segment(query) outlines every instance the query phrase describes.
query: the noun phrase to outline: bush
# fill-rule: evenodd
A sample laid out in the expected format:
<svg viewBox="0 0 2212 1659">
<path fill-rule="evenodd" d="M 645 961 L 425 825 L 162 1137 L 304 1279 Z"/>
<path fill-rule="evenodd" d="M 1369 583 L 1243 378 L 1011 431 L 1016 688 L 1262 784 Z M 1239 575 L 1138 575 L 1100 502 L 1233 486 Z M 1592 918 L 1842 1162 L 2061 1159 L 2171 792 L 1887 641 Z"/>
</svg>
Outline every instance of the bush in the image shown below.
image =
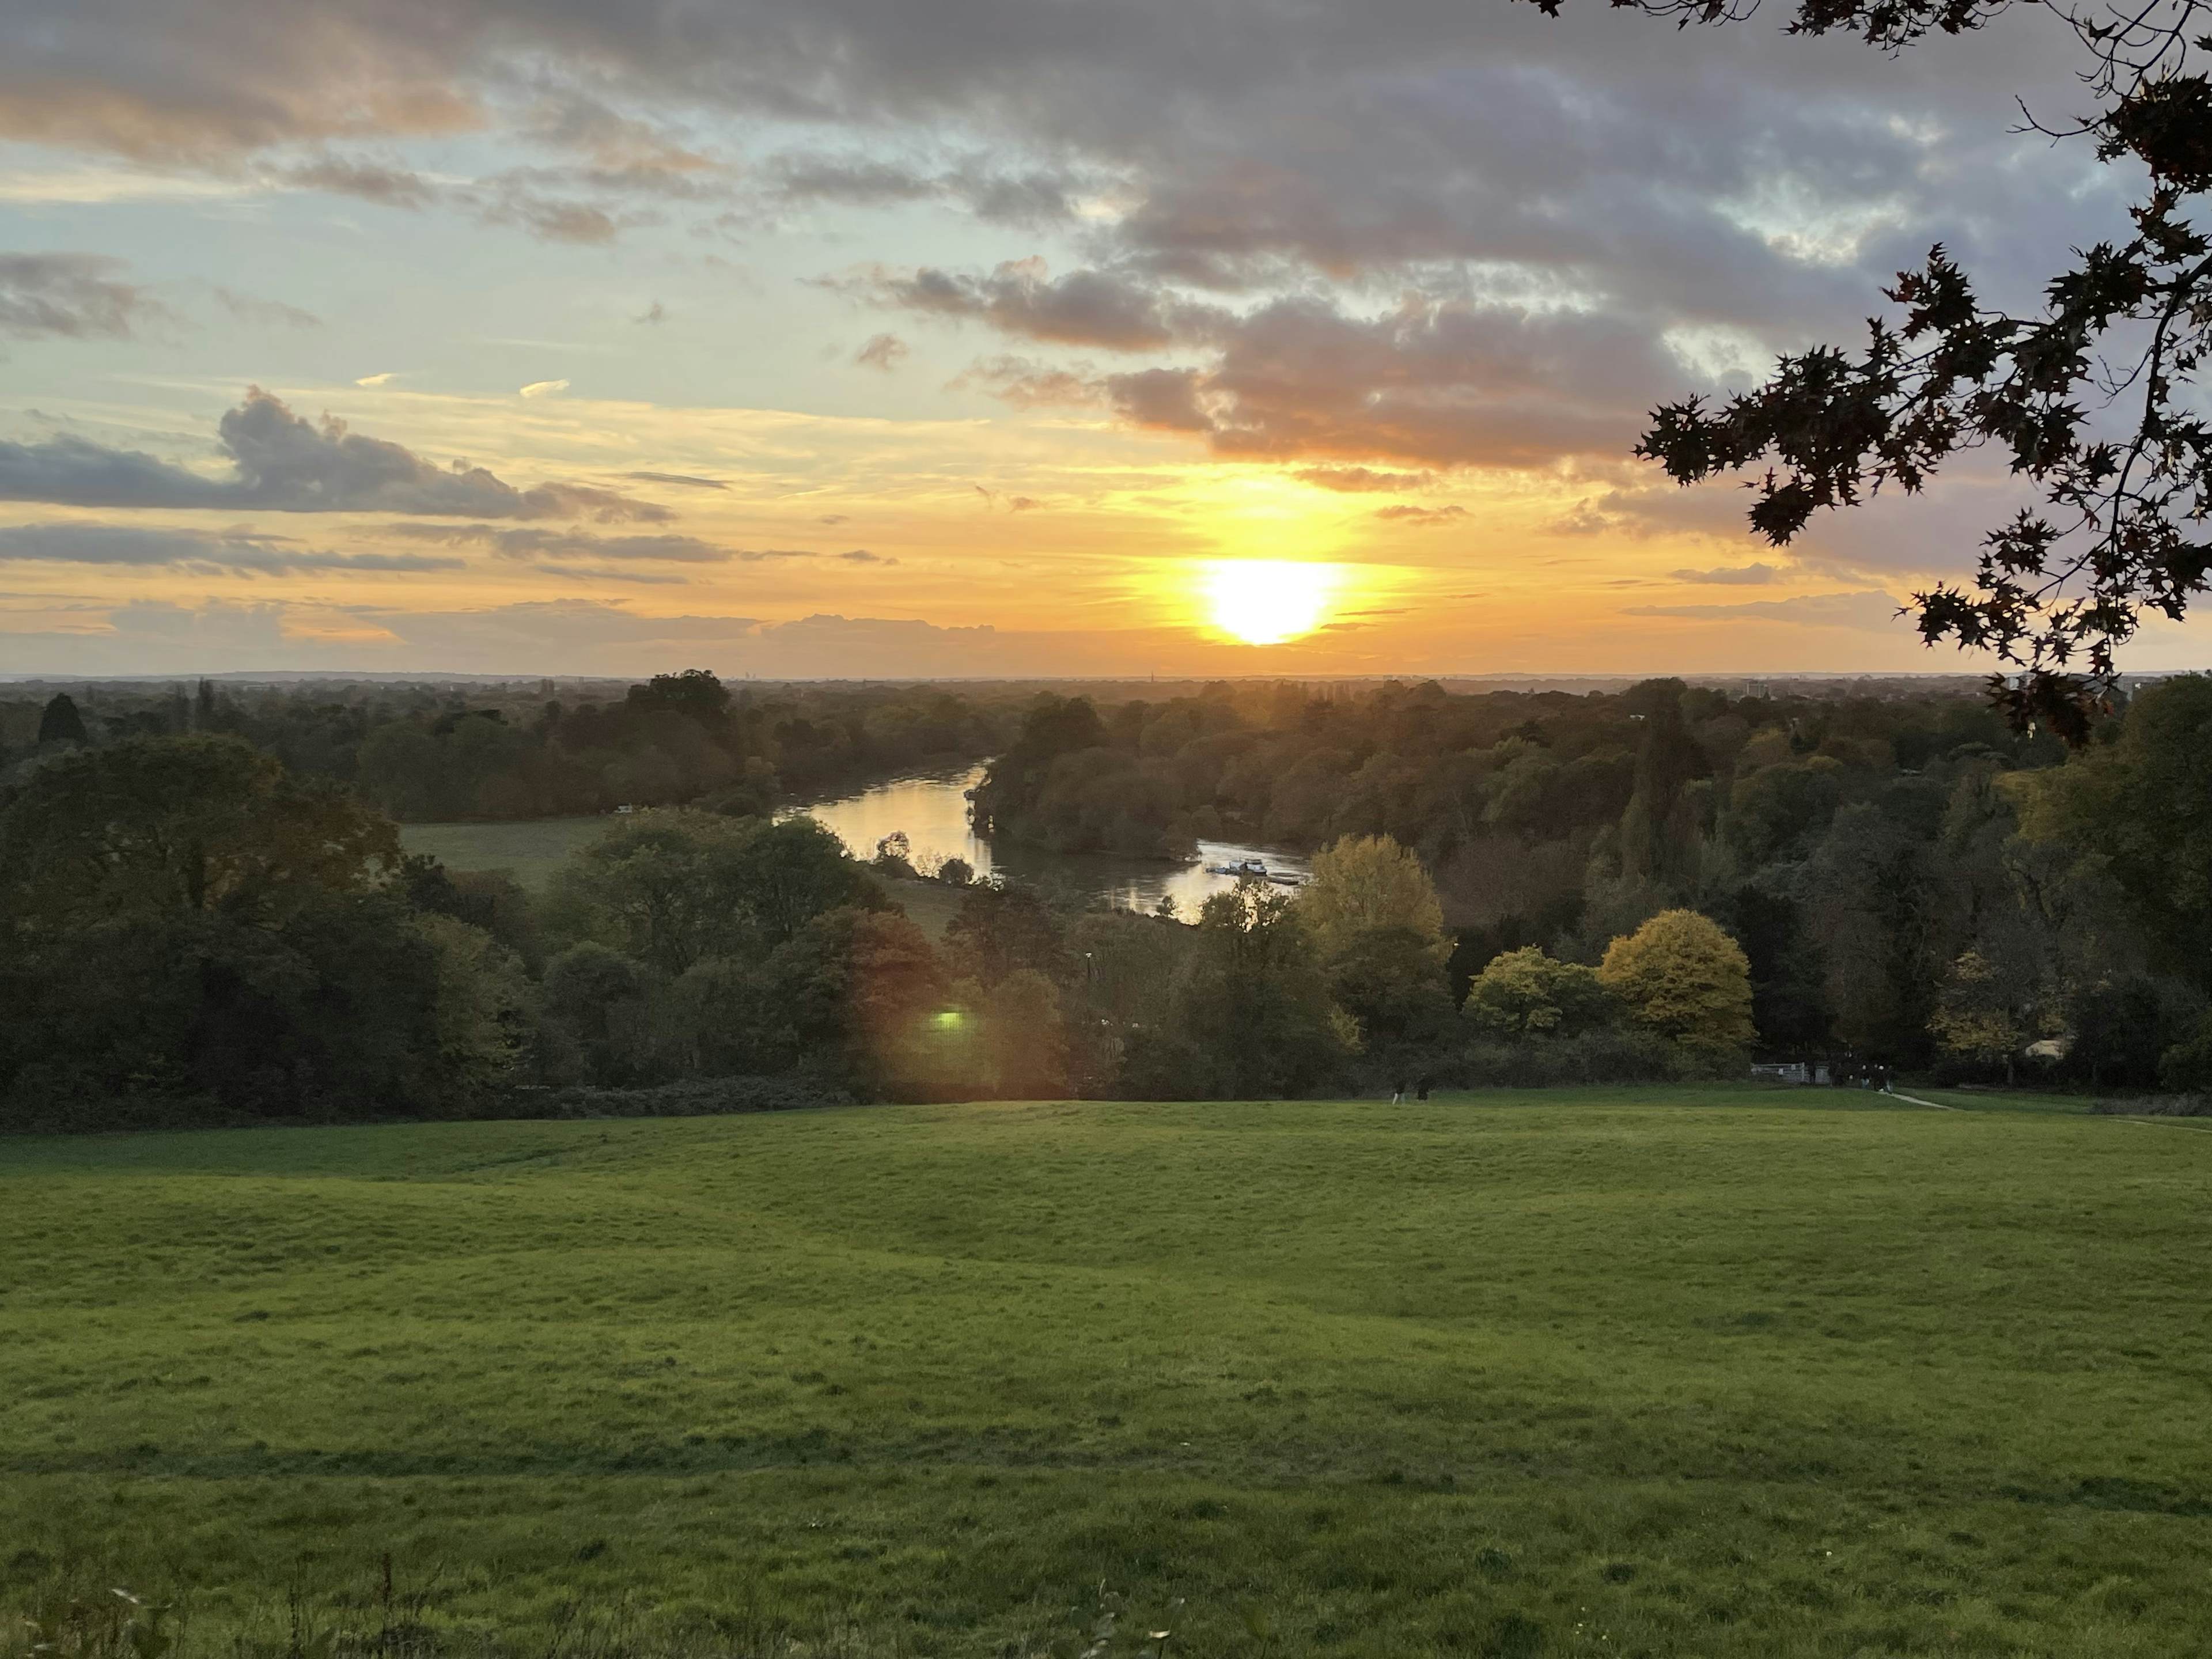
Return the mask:
<svg viewBox="0 0 2212 1659">
<path fill-rule="evenodd" d="M 1565 1037 L 1526 1036 L 1512 1042 L 1477 1041 L 1462 1050 L 1459 1068 L 1461 1081 L 1471 1087 L 1535 1087 L 1679 1081 L 1704 1070 L 1678 1048 L 1649 1030 L 1617 1029 L 1595 1030 Z"/>
</svg>

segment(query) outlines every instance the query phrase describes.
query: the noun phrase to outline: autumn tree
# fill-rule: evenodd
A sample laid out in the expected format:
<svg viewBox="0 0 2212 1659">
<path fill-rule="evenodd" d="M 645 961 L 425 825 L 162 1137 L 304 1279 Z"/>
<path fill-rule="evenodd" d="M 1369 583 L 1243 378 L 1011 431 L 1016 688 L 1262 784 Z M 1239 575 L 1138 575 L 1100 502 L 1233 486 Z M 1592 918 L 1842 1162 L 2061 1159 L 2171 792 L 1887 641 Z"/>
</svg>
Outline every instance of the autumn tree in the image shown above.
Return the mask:
<svg viewBox="0 0 2212 1659">
<path fill-rule="evenodd" d="M 2212 343 L 2212 242 L 2186 211 L 2212 185 L 2212 83 L 2192 57 L 2212 50 L 2200 0 L 2157 0 L 2109 9 L 2080 0 L 1796 0 L 1788 30 L 1802 36 L 1852 33 L 1884 52 L 1991 26 L 2018 9 L 2052 19 L 2077 41 L 2091 112 L 2051 125 L 2028 118 L 2054 138 L 2088 143 L 2100 161 L 2141 168 L 2147 185 L 2130 211 L 2132 234 L 2089 247 L 2046 283 L 2042 309 L 2019 316 L 1990 307 L 1941 244 L 1885 292 L 1902 319 L 1873 320 L 1863 349 L 1824 345 L 1784 356 L 1766 384 L 1712 406 L 1696 396 L 1658 408 L 1637 451 L 1683 485 L 1764 464 L 1749 515 L 1752 530 L 1778 545 L 1793 541 L 1817 511 L 1853 506 L 1886 486 L 1916 493 L 1960 453 L 1993 447 L 2044 499 L 1985 534 L 1972 586 L 1942 582 L 1912 597 L 1923 639 L 1990 651 L 2020 673 L 1991 676 L 1991 695 L 2019 726 L 2042 718 L 2078 744 L 2117 684 L 2116 654 L 2148 612 L 2179 620 L 2212 574 L 2212 436 L 2200 376 Z M 1741 23 L 1758 10 L 1758 0 L 1612 0 L 1681 25 Z M 1554 16 L 1565 0 L 1533 0 Z"/>
<path fill-rule="evenodd" d="M 1310 880 L 1299 890 L 1299 904 L 1316 945 L 1325 958 L 1346 948 L 1362 933 L 1373 929 L 1401 928 L 1418 948 L 1441 963 L 1451 950 L 1443 927 L 1443 909 L 1434 883 L 1415 854 L 1387 835 L 1343 837 L 1313 857 Z"/>
<path fill-rule="evenodd" d="M 1298 893 L 1298 910 L 1313 939 L 1332 999 L 1356 1025 L 1359 1043 L 1370 1065 L 1397 1085 L 1428 1069 L 1453 1016 L 1445 964 L 1451 949 L 1436 886 L 1416 854 L 1387 835 L 1341 838 L 1314 857 L 1311 879 Z"/>
<path fill-rule="evenodd" d="M 1538 946 L 1528 946 L 1495 957 L 1473 981 L 1461 1013 L 1469 1024 L 1485 1035 L 1499 1037 L 1537 1036 L 1573 1036 L 1611 1023 L 1622 1006 L 1595 970 L 1583 964 L 1555 960 Z"/>
<path fill-rule="evenodd" d="M 1654 917 L 1632 933 L 1613 940 L 1596 974 L 1601 983 L 1627 1006 L 1632 1018 L 1686 1053 L 1717 1060 L 1749 1047 L 1754 1039 L 1748 962 L 1741 949 L 1715 922 L 1694 911 L 1675 908 Z"/>
</svg>

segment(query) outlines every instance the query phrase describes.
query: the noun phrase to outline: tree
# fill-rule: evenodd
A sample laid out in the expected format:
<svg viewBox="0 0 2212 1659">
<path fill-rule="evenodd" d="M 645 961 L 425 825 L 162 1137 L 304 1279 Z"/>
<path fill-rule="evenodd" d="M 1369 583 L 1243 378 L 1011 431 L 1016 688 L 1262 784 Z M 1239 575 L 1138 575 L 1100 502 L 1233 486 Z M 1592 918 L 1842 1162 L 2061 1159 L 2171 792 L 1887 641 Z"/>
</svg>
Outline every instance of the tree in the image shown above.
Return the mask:
<svg viewBox="0 0 2212 1659">
<path fill-rule="evenodd" d="M 2212 990 L 2212 678 L 2185 675 L 2143 690 L 2130 702 L 2115 740 L 2075 755 L 2064 766 L 2036 775 L 2025 793 L 2024 832 L 2033 840 L 2101 855 L 2163 966 Z"/>
<path fill-rule="evenodd" d="M 315 894 L 365 891 L 398 870 L 400 855 L 395 826 L 325 781 L 295 779 L 276 760 L 235 737 L 195 735 L 172 738 L 131 738 L 100 750 L 78 751 L 40 769 L 0 817 L 0 915 L 39 929 L 64 929 L 106 920 L 149 920 L 180 912 L 222 912 L 270 924 Z"/>
<path fill-rule="evenodd" d="M 1012 972 L 1029 969 L 1053 979 L 1065 971 L 1062 926 L 1036 890 L 1027 886 L 988 884 L 969 887 L 962 894 L 958 909 L 945 928 L 945 945 L 957 973 L 989 988 Z"/>
<path fill-rule="evenodd" d="M 1632 934 L 1613 940 L 1597 972 L 1600 982 L 1626 1003 L 1633 1018 L 1688 1053 L 1717 1060 L 1749 1047 L 1754 1039 L 1748 963 L 1742 951 L 1715 922 L 1694 911 L 1676 908 L 1655 916 Z"/>
<path fill-rule="evenodd" d="M 665 709 L 682 715 L 711 732 L 720 732 L 726 720 L 732 695 L 714 673 L 704 669 L 689 669 L 679 673 L 654 675 L 646 685 L 631 687 L 627 695 L 627 705 L 641 714 Z"/>
<path fill-rule="evenodd" d="M 994 1093 L 1000 1098 L 1033 1100 L 1065 1095 L 1068 1086 L 1068 1048 L 1058 992 L 1050 980 L 1033 969 L 1022 968 L 1006 975 L 991 989 L 982 1014 Z"/>
<path fill-rule="evenodd" d="M 66 692 L 55 694 L 42 709 L 36 741 L 42 745 L 51 743 L 69 743 L 82 745 L 88 740 L 80 712 L 73 700 Z"/>
<path fill-rule="evenodd" d="M 637 963 L 600 943 L 584 939 L 556 955 L 546 965 L 541 991 L 541 1041 L 546 1068 L 552 1077 L 612 1086 L 643 1081 L 647 1070 L 649 1043 L 647 985 Z"/>
<path fill-rule="evenodd" d="M 1534 1036 L 1574 1036 L 1610 1024 L 1621 1012 L 1621 1004 L 1593 969 L 1583 964 L 1555 960 L 1539 947 L 1528 946 L 1495 957 L 1471 982 L 1462 1016 L 1484 1034 L 1504 1037 Z"/>
<path fill-rule="evenodd" d="M 2002 1066 L 2008 1086 L 2013 1082 L 2015 1060 L 2028 1039 L 2030 1027 L 2022 1005 L 2021 987 L 2009 981 L 1980 951 L 1969 949 L 1952 964 L 1929 1024 L 1931 1032 L 1945 1052 L 1984 1066 Z"/>
<path fill-rule="evenodd" d="M 814 917 L 843 906 L 882 907 L 887 902 L 830 830 L 805 816 L 773 823 L 685 809 L 658 809 L 628 816 L 564 864 L 553 882 L 549 902 L 556 923 L 574 937 L 598 939 L 672 978 L 709 957 L 760 958 L 790 939 Z"/>
<path fill-rule="evenodd" d="M 2125 242 L 2097 244 L 2049 282 L 2041 313 L 2019 318 L 1988 307 L 1941 244 L 1885 294 L 1905 311 L 1901 325 L 1874 320 L 1863 353 L 1824 345 L 1784 357 L 1767 384 L 1711 409 L 1698 397 L 1660 407 L 1637 451 L 1684 485 L 1771 459 L 1749 514 L 1752 529 L 1778 545 L 1791 541 L 1816 510 L 1851 506 L 1887 484 L 1915 493 L 1960 451 L 1994 445 L 2045 495 L 2045 512 L 2023 510 L 1985 535 L 1973 591 L 1947 582 L 1913 596 L 1923 640 L 1990 650 L 2024 672 L 1991 678 L 1992 696 L 2018 726 L 2042 718 L 2078 744 L 2117 682 L 2115 654 L 2148 611 L 2179 620 L 2212 574 L 2212 543 L 2200 531 L 2212 495 L 2212 423 L 2205 416 L 2200 374 L 2212 345 L 2212 240 L 2182 216 L 2185 202 L 2212 187 L 2212 77 L 2189 70 L 2191 52 L 2212 52 L 2212 35 L 2195 36 L 2204 0 L 2153 0 L 2107 12 L 2083 0 L 2044 0 L 2078 41 L 2094 113 L 2043 131 L 2092 143 L 2098 160 L 2142 168 L 2148 179 Z M 2025 0 L 1796 0 L 1792 33 L 1853 33 L 1884 52 L 1987 26 Z M 1758 0 L 1613 0 L 1684 24 L 1738 22 L 1756 11 Z M 1533 0 L 1554 16 L 1565 0 Z"/>
<path fill-rule="evenodd" d="M 1441 1058 L 1440 1048 L 1453 1023 L 1454 1009 L 1443 963 L 1434 954 L 1432 941 L 1412 927 L 1392 925 L 1364 929 L 1339 948 L 1324 963 L 1325 981 L 1334 1005 L 1352 1021 L 1360 1050 L 1371 1066 L 1395 1086 L 1431 1071 Z"/>
<path fill-rule="evenodd" d="M 1450 944 L 1443 932 L 1442 906 L 1434 884 L 1417 855 L 1387 835 L 1342 838 L 1314 856 L 1311 878 L 1297 894 L 1303 914 L 1324 959 L 1346 949 L 1358 936 L 1377 929 L 1399 929 L 1417 951 L 1429 955 L 1439 967 L 1449 954 Z"/>
<path fill-rule="evenodd" d="M 447 916 L 433 914 L 415 917 L 413 928 L 431 947 L 435 986 L 433 1023 L 439 1062 L 449 1087 L 471 1091 L 501 1083 L 516 1073 L 526 1053 L 532 1010 L 532 990 L 520 959 L 483 929 Z"/>
<path fill-rule="evenodd" d="M 943 971 L 927 937 L 902 915 L 847 907 L 819 915 L 777 949 L 764 969 L 767 1017 L 777 1023 L 790 1045 L 787 1062 L 847 1087 L 862 1097 L 910 1100 L 954 1097 L 973 1092 L 976 1060 L 968 1014 L 948 1002 Z"/>
<path fill-rule="evenodd" d="M 1289 896 L 1253 881 L 1206 899 L 1174 988 L 1167 1032 L 1176 1042 L 1170 1065 L 1181 1068 L 1173 1091 L 1188 1098 L 1297 1094 L 1316 1085 L 1336 1069 L 1350 1049 L 1352 1034 L 1333 1001 L 1303 912 Z"/>
</svg>

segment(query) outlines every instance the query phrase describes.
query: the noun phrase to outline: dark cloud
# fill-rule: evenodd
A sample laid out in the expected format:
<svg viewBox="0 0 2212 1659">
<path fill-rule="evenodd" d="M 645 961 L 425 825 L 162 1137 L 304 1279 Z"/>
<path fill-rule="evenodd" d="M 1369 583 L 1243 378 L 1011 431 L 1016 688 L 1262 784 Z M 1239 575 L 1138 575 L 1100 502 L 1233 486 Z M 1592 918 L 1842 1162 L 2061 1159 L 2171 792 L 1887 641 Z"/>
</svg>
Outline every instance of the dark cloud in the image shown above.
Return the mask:
<svg viewBox="0 0 2212 1659">
<path fill-rule="evenodd" d="M 219 422 L 219 444 L 231 464 L 231 476 L 213 479 L 143 452 L 115 448 L 68 434 L 29 445 L 0 441 L 0 499 L 82 507 L 452 514 L 491 519 L 588 518 L 604 521 L 668 520 L 669 510 L 600 489 L 559 483 L 520 489 L 483 468 L 457 463 L 443 469 L 397 443 L 351 432 L 343 422 L 327 415 L 318 423 L 294 414 L 280 399 L 256 387 Z"/>
<path fill-rule="evenodd" d="M 0 253 L 0 337 L 130 337 L 137 324 L 164 315 L 163 308 L 135 286 L 116 280 L 123 262 L 95 254 L 66 253 Z"/>
<path fill-rule="evenodd" d="M 1652 392 L 1667 384 L 1665 356 L 1643 331 L 1622 320 L 1550 314 L 1411 296 L 1376 318 L 1350 313 L 1322 298 L 1284 299 L 1233 319 L 1209 321 L 1210 359 L 1203 367 L 1146 369 L 1106 378 L 1109 400 L 1133 425 L 1201 435 L 1216 453 L 1248 458 L 1383 459 L 1424 467 L 1540 467 L 1568 456 L 1622 453 Z"/>
<path fill-rule="evenodd" d="M 1678 30 L 1589 1 L 1555 20 L 1506 0 L 1142 0 L 1087 8 L 1008 0 L 643 0 L 625 8 L 565 0 L 304 0 L 272 9 L 259 0 L 19 0 L 0 11 L 0 137 L 102 149 L 155 164 L 253 172 L 400 206 L 446 208 L 586 247 L 695 201 L 745 227 L 807 202 L 868 210 L 942 203 L 994 224 L 1054 225 L 1090 267 L 1055 277 L 1028 260 L 980 273 L 878 270 L 842 285 L 867 302 L 985 325 L 1039 345 L 1144 356 L 1109 377 L 1063 362 L 963 378 L 1018 406 L 1104 399 L 1133 422 L 1192 434 L 1218 454 L 1419 466 L 1534 466 L 1626 450 L 1651 402 L 1754 374 L 1778 350 L 1856 329 L 1880 281 L 1940 237 L 2010 304 L 2067 251 L 2124 230 L 2115 195 L 2081 161 L 2010 135 L 2014 91 L 2051 114 L 2079 104 L 2063 21 L 2018 8 L 1980 30 L 1887 58 L 1849 40 L 1787 38 L 1767 17 L 1737 28 Z M 464 131 L 538 145 L 557 162 L 454 185 L 393 159 L 410 140 Z M 694 133 L 803 122 L 821 148 L 744 173 Z"/>
<path fill-rule="evenodd" d="M 1467 518 L 1469 514 L 1464 507 L 1454 504 L 1434 507 L 1400 503 L 1377 509 L 1374 515 L 1378 520 L 1421 526 L 1432 526 Z"/>
<path fill-rule="evenodd" d="M 1054 280 L 1040 258 L 1005 262 L 988 274 L 956 273 L 927 266 L 905 274 L 876 267 L 832 283 L 842 291 L 878 305 L 939 316 L 978 319 L 1012 335 L 1055 343 L 1089 346 L 1119 351 L 1157 349 L 1203 334 L 1218 313 L 1176 299 L 1156 286 L 1097 270 L 1079 270 Z"/>
<path fill-rule="evenodd" d="M 900 361 L 910 354 L 908 345 L 894 334 L 885 332 L 874 335 L 854 353 L 854 361 L 856 365 L 872 368 L 887 373 L 895 369 Z"/>
<path fill-rule="evenodd" d="M 942 201 L 964 209 L 983 221 L 1036 227 L 1066 220 L 1072 212 L 1070 195 L 1081 185 L 1071 173 L 1039 169 L 1007 172 L 982 159 L 969 159 L 953 167 L 933 169 L 864 154 L 844 155 L 793 154 L 776 158 L 767 168 L 771 198 L 784 204 L 881 208 L 925 201 Z"/>
<path fill-rule="evenodd" d="M 403 554 L 331 552 L 299 548 L 285 539 L 241 530 L 216 531 L 69 522 L 0 528 L 0 561 L 41 561 L 85 565 L 143 568 L 173 567 L 204 574 L 288 574 L 307 571 L 416 572 L 459 568 L 464 562 L 458 558 Z"/>
</svg>

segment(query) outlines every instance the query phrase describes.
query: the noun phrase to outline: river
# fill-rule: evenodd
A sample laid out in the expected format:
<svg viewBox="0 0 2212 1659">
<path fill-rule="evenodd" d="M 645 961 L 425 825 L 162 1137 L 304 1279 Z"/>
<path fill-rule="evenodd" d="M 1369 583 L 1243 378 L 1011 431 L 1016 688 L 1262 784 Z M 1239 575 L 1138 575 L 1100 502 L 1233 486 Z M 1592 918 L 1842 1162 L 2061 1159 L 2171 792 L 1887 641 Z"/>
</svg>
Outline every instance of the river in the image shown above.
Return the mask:
<svg viewBox="0 0 2212 1659">
<path fill-rule="evenodd" d="M 965 860 L 980 877 L 992 875 L 1127 908 L 1152 912 L 1163 899 L 1173 899 L 1178 915 L 1193 920 L 1206 896 L 1235 886 L 1235 878 L 1212 873 L 1206 866 L 1261 860 L 1269 870 L 1304 878 L 1310 872 L 1306 859 L 1280 849 L 1201 841 L 1196 858 L 1186 862 L 1137 860 L 1107 854 L 1063 854 L 1009 842 L 995 844 L 975 834 L 965 793 L 980 781 L 985 769 L 977 767 L 890 781 L 859 793 L 793 809 L 813 817 L 837 834 L 856 858 L 871 859 L 883 839 L 897 831 L 906 835 L 915 863 L 926 869 L 951 856 Z"/>
</svg>

